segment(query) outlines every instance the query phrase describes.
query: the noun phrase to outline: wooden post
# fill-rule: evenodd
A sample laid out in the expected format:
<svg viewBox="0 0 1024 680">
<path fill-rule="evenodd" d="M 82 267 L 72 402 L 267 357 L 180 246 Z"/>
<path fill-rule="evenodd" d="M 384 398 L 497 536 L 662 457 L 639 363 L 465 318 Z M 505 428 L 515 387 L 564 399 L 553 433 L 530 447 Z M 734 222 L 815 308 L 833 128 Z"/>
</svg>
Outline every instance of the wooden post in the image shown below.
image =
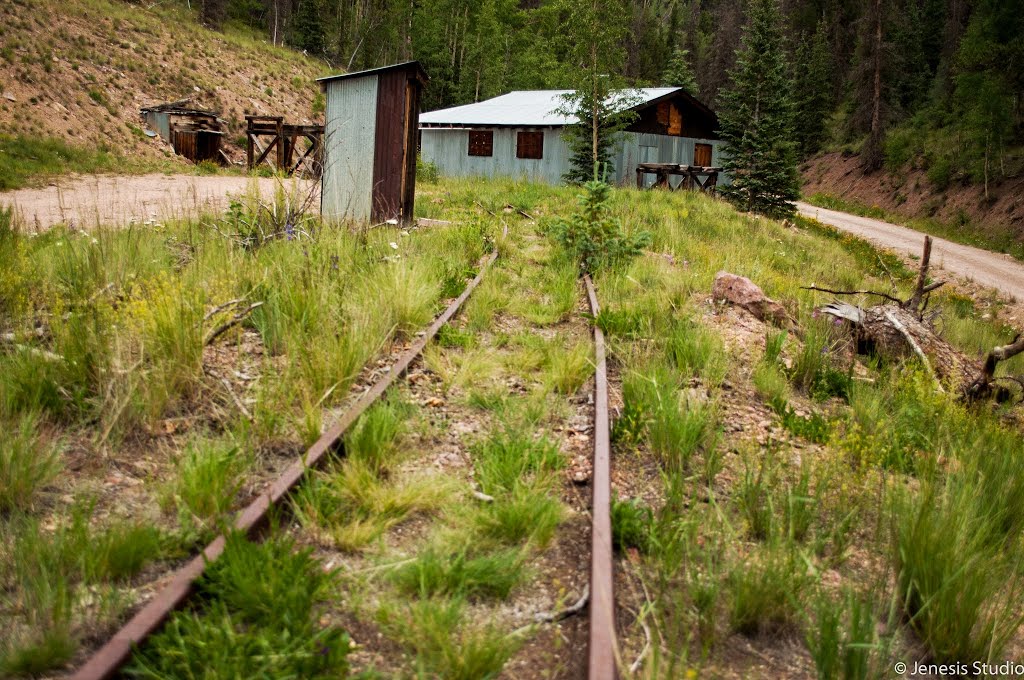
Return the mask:
<svg viewBox="0 0 1024 680">
<path fill-rule="evenodd" d="M 283 118 L 279 118 L 276 122 L 276 137 L 275 141 L 277 144 L 276 154 L 277 158 L 277 168 L 282 169 L 286 167 L 285 162 L 284 136 L 283 127 Z"/>
</svg>

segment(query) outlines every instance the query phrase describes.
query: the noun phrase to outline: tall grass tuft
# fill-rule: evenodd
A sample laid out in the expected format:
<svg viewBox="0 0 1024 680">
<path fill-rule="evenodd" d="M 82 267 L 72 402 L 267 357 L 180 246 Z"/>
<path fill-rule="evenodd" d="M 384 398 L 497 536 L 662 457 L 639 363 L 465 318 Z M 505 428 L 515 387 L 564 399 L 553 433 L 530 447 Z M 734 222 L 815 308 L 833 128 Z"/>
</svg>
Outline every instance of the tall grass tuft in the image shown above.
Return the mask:
<svg viewBox="0 0 1024 680">
<path fill-rule="evenodd" d="M 31 508 L 40 489 L 50 482 L 59 473 L 62 446 L 58 443 L 49 442 L 40 434 L 38 418 L 27 413 L 8 426 L 0 426 L 0 514 L 18 509 L 23 510 Z"/>
</svg>

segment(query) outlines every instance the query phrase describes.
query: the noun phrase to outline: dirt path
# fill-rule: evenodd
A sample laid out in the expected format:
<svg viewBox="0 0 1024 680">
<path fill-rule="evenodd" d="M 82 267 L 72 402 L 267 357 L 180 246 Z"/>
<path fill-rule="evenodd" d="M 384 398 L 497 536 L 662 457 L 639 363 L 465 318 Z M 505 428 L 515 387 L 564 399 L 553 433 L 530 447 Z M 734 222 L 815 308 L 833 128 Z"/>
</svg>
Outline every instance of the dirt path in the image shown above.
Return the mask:
<svg viewBox="0 0 1024 680">
<path fill-rule="evenodd" d="M 934 241 L 931 261 L 933 265 L 984 286 L 993 288 L 1016 300 L 1024 300 L 1024 264 L 1007 255 L 955 243 L 936 237 Z M 796 202 L 799 213 L 864 238 L 878 245 L 911 255 L 920 256 L 924 235 L 919 231 L 877 220 L 818 207 L 802 202 Z"/>
<path fill-rule="evenodd" d="M 132 222 L 193 217 L 203 212 L 223 210 L 232 196 L 243 194 L 251 187 L 257 187 L 262 195 L 271 196 L 279 180 L 272 178 L 252 178 L 240 176 L 205 176 L 150 174 L 138 176 L 98 175 L 63 178 L 42 188 L 17 190 L 0 194 L 0 206 L 14 205 L 17 213 L 31 230 L 43 230 L 63 222 L 81 228 L 89 228 L 97 226 L 122 226 Z M 299 189 L 306 190 L 309 183 L 297 180 Z M 292 187 L 292 180 L 284 180 L 285 188 Z"/>
</svg>

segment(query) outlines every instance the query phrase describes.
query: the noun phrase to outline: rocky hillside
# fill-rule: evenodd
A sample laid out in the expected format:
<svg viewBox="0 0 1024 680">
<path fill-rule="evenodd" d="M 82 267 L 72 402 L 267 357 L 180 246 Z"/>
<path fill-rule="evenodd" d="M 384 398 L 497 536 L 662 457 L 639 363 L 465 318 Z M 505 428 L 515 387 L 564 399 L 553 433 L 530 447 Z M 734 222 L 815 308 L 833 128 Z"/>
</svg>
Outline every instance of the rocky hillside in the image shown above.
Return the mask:
<svg viewBox="0 0 1024 680">
<path fill-rule="evenodd" d="M 194 96 L 196 106 L 216 110 L 229 124 L 225 148 L 234 159 L 244 159 L 244 114 L 284 115 L 290 121 L 309 123 L 322 118 L 322 101 L 315 79 L 329 71 L 327 64 L 232 27 L 216 33 L 199 25 L 186 3 L 171 2 L 133 4 L 119 0 L 11 0 L 0 3 L 0 135 L 24 135 L 34 138 L 59 138 L 74 146 L 113 152 L 130 160 L 160 159 L 172 155 L 168 145 L 143 134 L 140 107 Z"/>
</svg>

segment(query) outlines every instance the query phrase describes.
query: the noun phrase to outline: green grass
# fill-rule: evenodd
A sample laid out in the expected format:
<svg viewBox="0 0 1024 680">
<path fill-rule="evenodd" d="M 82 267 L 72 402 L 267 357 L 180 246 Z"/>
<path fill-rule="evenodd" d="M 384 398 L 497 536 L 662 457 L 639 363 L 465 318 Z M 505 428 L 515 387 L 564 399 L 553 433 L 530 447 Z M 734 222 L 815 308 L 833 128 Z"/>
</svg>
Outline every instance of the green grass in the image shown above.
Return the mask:
<svg viewBox="0 0 1024 680">
<path fill-rule="evenodd" d="M 464 600 L 457 598 L 452 599 L 438 598 L 410 602 L 392 603 L 383 608 L 378 616 L 384 628 L 414 654 L 415 671 L 419 674 L 456 680 L 480 680 L 497 677 L 505 663 L 522 646 L 523 638 L 507 635 L 495 624 L 468 621 Z"/>
<path fill-rule="evenodd" d="M 324 678 L 344 676 L 348 670 L 347 656 L 351 646 L 347 633 L 337 628 L 320 626 L 317 617 L 319 609 L 334 594 L 336 574 L 324 571 L 308 549 L 298 550 L 293 542 L 281 538 L 255 545 L 239 535 L 231 535 L 222 557 L 209 567 L 198 585 L 208 604 L 201 610 L 186 610 L 175 614 L 161 632 L 151 638 L 134 656 L 128 671 L 129 676 L 143 678 L 192 677 L 293 677 Z"/>
<path fill-rule="evenodd" d="M 165 507 L 176 509 L 183 526 L 192 528 L 208 535 L 222 528 L 229 519 L 228 515 L 236 506 L 236 497 L 241 489 L 243 473 L 251 462 L 238 446 L 230 442 L 201 439 L 196 439 L 189 445 L 179 462 L 177 477 L 166 489 L 164 503 Z"/>
<path fill-rule="evenodd" d="M 404 594 L 421 598 L 437 596 L 453 596 L 471 598 L 508 598 L 513 589 L 525 579 L 524 555 L 519 549 L 510 548 L 484 554 L 476 555 L 465 549 L 452 552 L 435 549 L 429 549 L 419 555 L 412 563 L 398 568 L 389 575 L 392 581 Z"/>
<path fill-rule="evenodd" d="M 35 137 L 20 134 L 16 135 L 0 135 L 0 190 L 18 189 L 42 178 L 72 173 L 90 174 L 104 172 L 115 172 L 119 173 L 152 171 L 161 167 L 158 162 L 133 160 L 108 151 L 91 149 L 71 145 L 61 139 L 49 137 Z"/>
<path fill-rule="evenodd" d="M 39 431 L 38 419 L 27 413 L 17 421 L 6 426 L 0 426 L 0 513 L 6 513 L 16 509 L 23 510 L 31 508 L 40 490 L 58 475 L 61 464 L 61 445 L 57 442 L 49 442 Z"/>
</svg>

